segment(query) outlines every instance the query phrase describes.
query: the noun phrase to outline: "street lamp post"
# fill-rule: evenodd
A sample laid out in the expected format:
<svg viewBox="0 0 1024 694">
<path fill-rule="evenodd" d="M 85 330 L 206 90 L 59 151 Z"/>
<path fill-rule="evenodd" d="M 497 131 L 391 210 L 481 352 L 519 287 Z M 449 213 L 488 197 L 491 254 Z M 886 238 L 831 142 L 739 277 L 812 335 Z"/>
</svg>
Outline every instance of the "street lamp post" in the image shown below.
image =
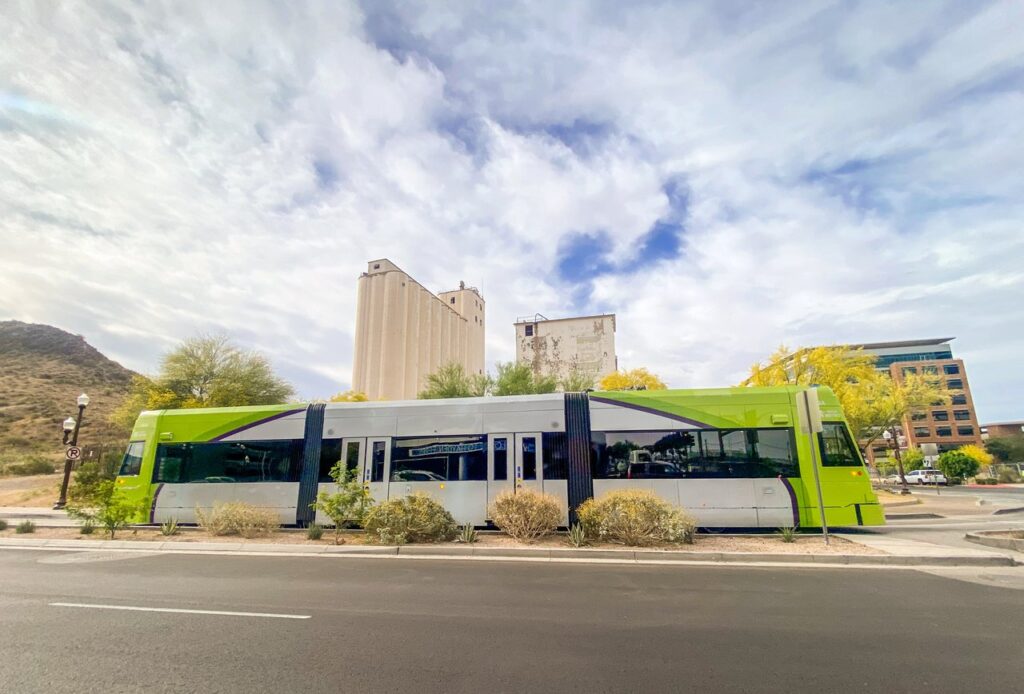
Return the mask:
<svg viewBox="0 0 1024 694">
<path fill-rule="evenodd" d="M 69 417 L 63 421 L 63 445 L 66 446 L 65 465 L 59 500 L 55 504 L 53 508 L 58 511 L 66 506 L 66 500 L 73 460 L 68 451 L 77 447 L 78 437 L 85 408 L 89 403 L 89 397 L 83 393 L 77 397 L 78 414 L 75 419 Z"/>
</svg>

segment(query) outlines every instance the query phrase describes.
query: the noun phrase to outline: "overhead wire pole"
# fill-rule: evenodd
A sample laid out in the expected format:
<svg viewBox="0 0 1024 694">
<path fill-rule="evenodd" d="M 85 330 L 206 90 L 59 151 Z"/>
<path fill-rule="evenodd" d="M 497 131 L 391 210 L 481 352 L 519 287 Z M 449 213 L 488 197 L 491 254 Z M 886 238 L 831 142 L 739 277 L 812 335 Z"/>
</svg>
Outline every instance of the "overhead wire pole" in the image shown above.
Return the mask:
<svg viewBox="0 0 1024 694">
<path fill-rule="evenodd" d="M 826 545 L 830 544 L 819 470 L 817 446 L 816 439 L 818 434 L 823 430 L 818 391 L 814 387 L 805 389 L 802 393 L 803 408 L 800 409 L 802 431 L 807 434 L 810 447 L 813 470 L 823 537 Z"/>
</svg>

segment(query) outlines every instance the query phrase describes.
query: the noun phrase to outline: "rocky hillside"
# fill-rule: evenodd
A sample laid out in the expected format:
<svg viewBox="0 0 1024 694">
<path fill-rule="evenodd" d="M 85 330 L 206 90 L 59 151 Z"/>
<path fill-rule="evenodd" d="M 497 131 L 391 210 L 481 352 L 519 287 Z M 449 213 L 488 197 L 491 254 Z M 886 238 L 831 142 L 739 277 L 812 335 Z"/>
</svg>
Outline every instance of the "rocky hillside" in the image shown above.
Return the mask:
<svg viewBox="0 0 1024 694">
<path fill-rule="evenodd" d="M 58 454 L 61 450 L 62 420 L 77 413 L 75 402 L 78 395 L 84 391 L 90 398 L 79 439 L 84 449 L 120 444 L 120 437 L 107 423 L 109 416 L 120 404 L 128 393 L 133 372 L 104 356 L 81 337 L 51 326 L 13 321 L 0 321 L 0 461 L 31 452 Z"/>
</svg>

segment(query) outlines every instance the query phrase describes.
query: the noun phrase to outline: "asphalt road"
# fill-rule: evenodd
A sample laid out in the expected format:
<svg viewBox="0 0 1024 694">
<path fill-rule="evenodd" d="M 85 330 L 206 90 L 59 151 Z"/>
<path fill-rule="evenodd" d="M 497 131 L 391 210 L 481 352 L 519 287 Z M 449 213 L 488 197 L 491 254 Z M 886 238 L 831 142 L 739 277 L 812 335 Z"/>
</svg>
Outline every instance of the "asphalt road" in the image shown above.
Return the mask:
<svg viewBox="0 0 1024 694">
<path fill-rule="evenodd" d="M 0 686 L 4 692 L 339 692 L 411 691 L 426 692 L 783 691 L 955 692 L 1020 690 L 1024 648 L 1024 592 L 978 585 L 913 571 L 677 567 L 507 562 L 163 555 L 2 550 L 0 558 Z M 133 611 L 53 606 L 55 602 L 270 614 L 309 618 Z"/>
</svg>

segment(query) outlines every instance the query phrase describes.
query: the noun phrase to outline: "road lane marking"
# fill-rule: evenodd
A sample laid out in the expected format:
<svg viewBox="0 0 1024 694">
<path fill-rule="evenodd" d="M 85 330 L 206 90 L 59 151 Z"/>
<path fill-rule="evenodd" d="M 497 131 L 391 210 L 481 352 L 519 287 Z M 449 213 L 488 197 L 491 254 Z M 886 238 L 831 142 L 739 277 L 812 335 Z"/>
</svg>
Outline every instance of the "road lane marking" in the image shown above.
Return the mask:
<svg viewBox="0 0 1024 694">
<path fill-rule="evenodd" d="M 193 614 L 247 617 L 281 618 L 286 619 L 310 619 L 311 615 L 299 615 L 272 613 L 263 613 L 205 610 L 132 606 L 76 603 L 52 602 L 49 606 L 135 611 L 170 613 Z"/>
</svg>

